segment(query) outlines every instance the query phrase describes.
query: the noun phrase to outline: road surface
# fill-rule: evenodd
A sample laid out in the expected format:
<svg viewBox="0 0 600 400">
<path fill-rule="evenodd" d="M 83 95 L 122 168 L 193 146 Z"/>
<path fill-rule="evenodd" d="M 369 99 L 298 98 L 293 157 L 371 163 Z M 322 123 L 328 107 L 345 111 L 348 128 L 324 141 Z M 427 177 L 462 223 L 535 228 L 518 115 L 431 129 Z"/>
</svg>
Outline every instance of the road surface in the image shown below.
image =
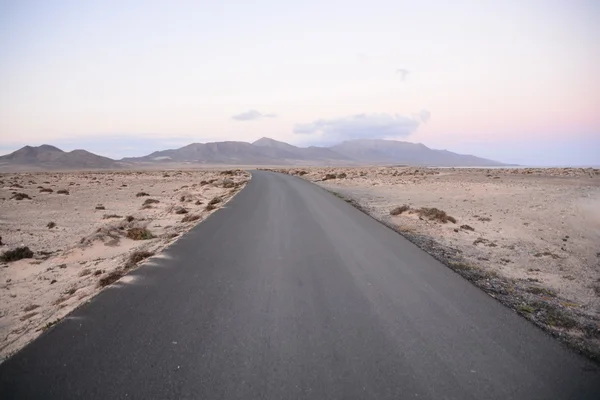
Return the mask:
<svg viewBox="0 0 600 400">
<path fill-rule="evenodd" d="M 0 395 L 1 399 L 411 399 L 600 399 L 600 377 L 598 369 L 466 281 L 391 230 L 317 186 L 298 178 L 257 170 L 248 186 L 221 210 L 209 217 L 151 262 L 132 273 L 133 282 L 115 284 L 0 366 Z"/>
</svg>

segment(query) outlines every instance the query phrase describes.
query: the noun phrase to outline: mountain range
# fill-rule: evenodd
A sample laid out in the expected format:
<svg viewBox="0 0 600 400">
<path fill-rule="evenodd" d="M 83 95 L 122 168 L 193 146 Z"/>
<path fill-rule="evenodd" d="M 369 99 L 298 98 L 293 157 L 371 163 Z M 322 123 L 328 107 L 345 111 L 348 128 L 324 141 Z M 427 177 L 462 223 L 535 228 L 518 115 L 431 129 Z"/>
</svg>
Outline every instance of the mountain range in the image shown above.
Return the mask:
<svg viewBox="0 0 600 400">
<path fill-rule="evenodd" d="M 299 147 L 264 137 L 252 143 L 236 141 L 230 141 L 207 143 L 193 143 L 177 149 L 157 151 L 142 157 L 132 157 L 116 160 L 96 155 L 85 150 L 76 150 L 65 152 L 53 146 L 43 145 L 37 147 L 27 146 L 5 156 L 0 156 L 0 169 L 114 169 L 141 166 L 156 166 L 172 164 L 192 164 L 278 165 L 380 165 L 399 164 L 429 166 L 498 166 L 507 165 L 500 162 L 468 155 L 463 155 L 443 150 L 430 149 L 426 145 L 399 141 L 376 139 L 365 139 L 351 140 L 329 147 Z"/>
</svg>

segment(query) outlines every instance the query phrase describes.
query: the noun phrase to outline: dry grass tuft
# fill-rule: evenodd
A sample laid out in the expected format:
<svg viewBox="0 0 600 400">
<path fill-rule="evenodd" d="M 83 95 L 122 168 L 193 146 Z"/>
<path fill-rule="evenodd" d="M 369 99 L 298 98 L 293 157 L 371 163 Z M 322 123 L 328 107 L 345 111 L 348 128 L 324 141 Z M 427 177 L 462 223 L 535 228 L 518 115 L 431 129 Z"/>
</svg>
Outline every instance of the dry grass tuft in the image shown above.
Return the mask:
<svg viewBox="0 0 600 400">
<path fill-rule="evenodd" d="M 53 189 L 49 188 L 41 188 L 40 191 L 40 193 L 53 193 Z"/>
<path fill-rule="evenodd" d="M 18 247 L 12 250 L 4 251 L 0 257 L 0 261 L 6 262 L 10 262 L 33 257 L 33 252 L 26 246 L 21 246 L 23 247 Z"/>
<path fill-rule="evenodd" d="M 460 226 L 461 229 L 471 231 L 475 231 L 473 230 L 475 229 L 470 226 L 465 224 Z"/>
<path fill-rule="evenodd" d="M 57 191 L 57 194 L 61 194 L 68 195 L 71 193 L 66 189 L 61 189 Z"/>
<path fill-rule="evenodd" d="M 147 205 L 160 203 L 160 201 L 156 199 L 149 199 L 151 198 L 144 200 L 143 206 L 145 206 Z"/>
<path fill-rule="evenodd" d="M 14 193 L 11 199 L 20 200 L 27 199 L 31 199 L 31 198 L 28 194 L 19 192 L 18 193 Z"/>
<path fill-rule="evenodd" d="M 219 197 L 214 197 L 214 198 L 210 200 L 208 204 L 211 205 L 215 205 L 221 202 L 223 200 Z"/>
<path fill-rule="evenodd" d="M 447 215 L 447 213 L 434 207 L 432 208 L 423 207 L 419 209 L 412 212 L 417 213 L 421 217 L 423 217 L 433 221 L 438 221 L 444 223 L 449 222 L 456 223 L 456 219 L 454 217 Z"/>
<path fill-rule="evenodd" d="M 131 222 L 135 220 L 135 218 L 134 217 L 130 215 L 131 216 L 127 216 L 125 219 L 127 222 Z"/>
<path fill-rule="evenodd" d="M 148 193 L 144 192 L 138 192 L 136 195 L 136 197 L 151 196 Z"/>
<path fill-rule="evenodd" d="M 149 229 L 136 227 L 137 228 L 132 228 L 128 229 L 127 234 L 126 233 L 127 238 L 134 240 L 148 240 L 154 238 L 154 235 L 148 230 Z"/>
<path fill-rule="evenodd" d="M 193 214 L 189 214 L 185 216 L 184 216 L 182 220 L 180 221 L 183 223 L 187 222 L 191 222 L 199 220 L 201 217 L 198 215 Z"/>
<path fill-rule="evenodd" d="M 189 211 L 183 207 L 177 207 L 175 210 L 175 214 L 181 215 L 183 214 L 187 214 Z"/>
<path fill-rule="evenodd" d="M 99 279 L 98 284 L 99 287 L 104 287 L 110 285 L 115 282 L 119 280 L 123 275 L 123 272 L 119 270 L 116 270 L 111 272 L 105 276 Z"/>
<path fill-rule="evenodd" d="M 407 205 L 402 205 L 404 206 L 397 207 L 393 209 L 390 211 L 390 215 L 396 216 L 401 214 L 405 212 L 410 210 L 410 207 Z"/>
<path fill-rule="evenodd" d="M 106 214 L 103 217 L 103 219 L 122 218 L 122 216 L 115 214 Z"/>
<path fill-rule="evenodd" d="M 98 210 L 105 210 L 105 206 L 101 205 L 103 204 L 100 204 L 96 205 L 95 209 Z"/>
<path fill-rule="evenodd" d="M 154 255 L 154 253 L 149 251 L 134 251 L 130 256 L 127 263 L 127 267 L 130 268 L 134 267 L 136 265 L 140 262 Z"/>
<path fill-rule="evenodd" d="M 48 223 L 47 226 L 48 229 L 52 229 L 52 228 L 56 227 L 56 223 L 52 221 Z"/>
</svg>

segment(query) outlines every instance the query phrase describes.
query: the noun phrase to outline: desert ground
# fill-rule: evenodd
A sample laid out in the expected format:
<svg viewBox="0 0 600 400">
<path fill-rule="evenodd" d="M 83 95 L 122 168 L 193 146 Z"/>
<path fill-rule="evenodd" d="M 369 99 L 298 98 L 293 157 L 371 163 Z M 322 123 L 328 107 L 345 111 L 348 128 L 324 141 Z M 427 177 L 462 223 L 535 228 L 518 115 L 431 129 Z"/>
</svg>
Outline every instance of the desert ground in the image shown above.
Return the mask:
<svg viewBox="0 0 600 400">
<path fill-rule="evenodd" d="M 160 251 L 224 204 L 241 189 L 250 178 L 250 173 L 237 170 L 204 170 L 16 173 L 0 174 L 0 360 L 22 347 L 71 311 L 94 296 L 104 287 L 120 279 L 127 280 L 126 273 Z"/>
<path fill-rule="evenodd" d="M 391 227 L 502 302 L 547 331 L 587 354 L 600 360 L 600 169 L 483 169 L 384 167 L 351 168 L 279 168 L 277 171 L 298 176 L 321 185 Z"/>
</svg>

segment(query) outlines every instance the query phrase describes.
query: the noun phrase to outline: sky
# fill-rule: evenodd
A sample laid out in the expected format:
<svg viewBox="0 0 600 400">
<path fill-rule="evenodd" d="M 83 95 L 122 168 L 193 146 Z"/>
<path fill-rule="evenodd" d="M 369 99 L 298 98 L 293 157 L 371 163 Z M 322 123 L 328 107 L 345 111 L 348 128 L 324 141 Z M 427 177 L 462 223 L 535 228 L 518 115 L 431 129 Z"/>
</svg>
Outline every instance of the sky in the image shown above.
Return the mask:
<svg viewBox="0 0 600 400">
<path fill-rule="evenodd" d="M 126 1 L 0 0 L 0 155 L 27 145 L 53 144 L 66 150 L 81 148 L 113 158 L 142 155 L 195 142 L 231 140 L 252 141 L 264 136 L 298 145 L 329 145 L 356 138 L 381 138 L 423 143 L 430 147 L 528 165 L 600 165 L 600 23 L 600 2 L 595 0 L 445 1 L 360 0 L 287 2 L 266 0 L 244 1 Z"/>
</svg>

